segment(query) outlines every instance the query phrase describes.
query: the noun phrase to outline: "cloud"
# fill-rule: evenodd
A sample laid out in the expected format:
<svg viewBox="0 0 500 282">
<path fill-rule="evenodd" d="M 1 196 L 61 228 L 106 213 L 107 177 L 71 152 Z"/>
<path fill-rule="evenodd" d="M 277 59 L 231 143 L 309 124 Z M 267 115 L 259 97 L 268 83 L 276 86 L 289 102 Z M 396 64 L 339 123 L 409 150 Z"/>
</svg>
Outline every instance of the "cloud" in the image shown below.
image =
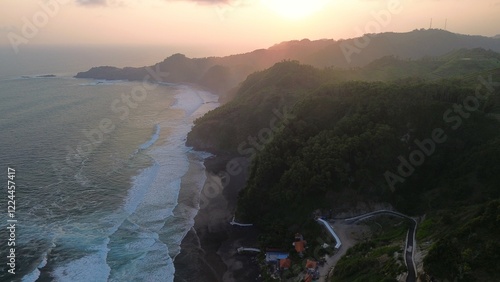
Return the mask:
<svg viewBox="0 0 500 282">
<path fill-rule="evenodd" d="M 122 0 L 75 0 L 76 3 L 83 6 L 114 6 L 118 5 L 123 6 L 124 4 Z M 222 4 L 231 4 L 241 2 L 245 0 L 167 0 L 165 1 L 172 2 L 192 2 L 200 4 L 209 4 L 207 5 L 215 4 L 213 5 Z"/>
<path fill-rule="evenodd" d="M 77 3 L 81 5 L 88 6 L 97 6 L 102 5 L 100 6 L 107 5 L 107 0 L 76 0 Z"/>
<path fill-rule="evenodd" d="M 183 0 L 186 1 L 196 2 L 203 3 L 215 3 L 213 4 L 222 3 L 229 3 L 233 1 L 229 0 Z"/>
<path fill-rule="evenodd" d="M 95 6 L 120 6 L 125 6 L 125 1 L 121 0 L 75 0 L 76 3 L 80 5 L 90 7 Z"/>
<path fill-rule="evenodd" d="M 240 2 L 243 0 L 167 0 L 170 1 L 178 1 L 193 2 L 201 4 L 231 4 L 235 2 Z"/>
<path fill-rule="evenodd" d="M 17 31 L 17 28 L 14 26 L 10 25 L 6 25 L 4 26 L 0 26 L 0 31 L 1 33 L 5 33 Z"/>
</svg>

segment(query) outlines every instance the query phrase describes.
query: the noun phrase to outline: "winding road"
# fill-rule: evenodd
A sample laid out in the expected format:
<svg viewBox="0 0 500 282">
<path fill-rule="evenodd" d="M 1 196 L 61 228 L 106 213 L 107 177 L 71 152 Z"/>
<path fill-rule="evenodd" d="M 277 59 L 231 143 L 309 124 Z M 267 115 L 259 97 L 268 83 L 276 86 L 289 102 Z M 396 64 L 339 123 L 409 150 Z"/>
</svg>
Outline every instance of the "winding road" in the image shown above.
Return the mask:
<svg viewBox="0 0 500 282">
<path fill-rule="evenodd" d="M 335 220 L 340 221 L 346 224 L 353 224 L 357 222 L 365 220 L 376 216 L 383 215 L 388 215 L 402 218 L 407 219 L 412 223 L 407 233 L 406 239 L 405 250 L 405 263 L 407 267 L 408 271 L 406 282 L 416 282 L 416 266 L 414 260 L 414 253 L 416 242 L 415 238 L 417 227 L 417 222 L 415 219 L 403 214 L 394 211 L 386 210 L 380 210 L 349 218 L 337 219 Z M 337 245 L 341 246 L 340 239 L 337 242 Z M 331 225 L 329 225 L 330 229 L 334 230 Z M 322 219 L 320 223 L 326 223 Z M 347 250 L 343 250 L 342 255 Z M 336 233 L 333 231 L 332 236 Z M 334 236 L 336 240 L 339 238 Z"/>
<path fill-rule="evenodd" d="M 406 251 L 405 260 L 408 271 L 408 275 L 406 281 L 409 282 L 415 282 L 416 280 L 416 266 L 414 260 L 414 253 L 416 242 L 415 238 L 416 230 L 416 226 L 417 224 L 415 220 L 413 220 L 414 225 L 413 223 L 410 227 L 407 234 L 406 247 Z"/>
</svg>

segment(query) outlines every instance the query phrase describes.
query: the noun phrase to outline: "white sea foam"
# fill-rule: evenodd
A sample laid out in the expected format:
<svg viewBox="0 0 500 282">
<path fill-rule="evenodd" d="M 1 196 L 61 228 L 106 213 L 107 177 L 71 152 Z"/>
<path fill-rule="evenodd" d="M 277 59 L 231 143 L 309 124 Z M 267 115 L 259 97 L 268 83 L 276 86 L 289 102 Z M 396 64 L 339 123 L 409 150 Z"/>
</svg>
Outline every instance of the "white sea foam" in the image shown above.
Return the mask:
<svg viewBox="0 0 500 282">
<path fill-rule="evenodd" d="M 24 282 L 33 282 L 37 281 L 40 275 L 40 270 L 37 268 L 35 268 L 32 272 L 22 277 L 21 281 Z"/>
<path fill-rule="evenodd" d="M 178 92 L 176 96 L 176 101 L 172 107 L 174 109 L 179 109 L 184 110 L 186 116 L 191 116 L 195 111 L 199 109 L 201 105 L 206 102 L 198 95 L 198 91 L 190 87 L 186 86 L 178 86 Z"/>
<path fill-rule="evenodd" d="M 36 268 L 30 273 L 22 277 L 21 281 L 24 282 L 33 282 L 37 281 L 40 275 L 40 269 L 41 269 L 46 266 L 47 262 L 47 252 L 45 252 L 42 256 L 42 260 Z"/>
<path fill-rule="evenodd" d="M 198 90 L 196 90 L 196 94 L 203 102 L 203 104 L 198 107 L 198 109 L 192 113 L 191 114 L 194 119 L 203 115 L 207 112 L 216 108 L 220 105 L 218 101 L 219 97 L 209 92 Z"/>
<path fill-rule="evenodd" d="M 134 178 L 132 187 L 129 191 L 128 195 L 125 199 L 123 209 L 130 215 L 137 209 L 138 205 L 142 202 L 151 184 L 156 177 L 160 168 L 158 164 L 156 162 L 153 166 L 145 169 L 138 175 Z"/>
<path fill-rule="evenodd" d="M 89 254 L 81 258 L 67 262 L 63 265 L 56 267 L 51 273 L 55 280 L 56 281 L 68 281 L 77 282 L 81 281 L 84 282 L 93 281 L 97 282 L 102 281 L 107 281 L 111 270 L 106 261 L 108 251 L 107 245 L 110 239 L 105 239 L 101 245 L 95 246 L 90 250 Z"/>
<path fill-rule="evenodd" d="M 190 149 L 185 147 L 185 138 L 191 127 L 194 116 L 203 114 L 203 108 L 213 105 L 204 100 L 205 93 L 187 87 L 178 93 L 179 102 L 173 112 L 174 120 L 165 119 L 160 121 L 151 140 L 160 139 L 160 134 L 169 136 L 162 142 L 153 142 L 143 151 L 139 152 L 140 156 L 145 153 L 157 161 L 152 167 L 142 170 L 138 176 L 133 179 L 133 186 L 128 192 L 128 196 L 123 200 L 120 192 L 114 199 L 111 189 L 101 183 L 92 173 L 91 167 L 83 163 L 75 167 L 77 171 L 69 170 L 79 185 L 90 189 L 82 188 L 80 193 L 71 194 L 65 188 L 76 188 L 72 178 L 67 184 L 61 180 L 57 183 L 44 186 L 51 189 L 38 189 L 35 195 L 44 197 L 34 197 L 36 204 L 30 203 L 30 208 L 24 209 L 27 214 L 36 215 L 25 218 L 36 222 L 33 232 L 26 232 L 22 239 L 31 236 L 38 239 L 54 236 L 58 245 L 57 252 L 45 254 L 30 261 L 30 273 L 24 277 L 25 281 L 34 281 L 48 272 L 60 281 L 106 281 L 115 270 L 115 265 L 108 261 L 111 256 L 117 254 L 115 262 L 126 264 L 132 276 L 117 274 L 124 281 L 170 281 L 174 272 L 172 254 L 178 253 L 178 247 L 187 230 L 193 225 L 193 219 L 197 209 L 191 209 L 191 202 L 180 210 L 181 219 L 177 219 L 174 226 L 166 226 L 165 221 L 172 218 L 173 211 L 178 205 L 178 198 L 181 187 L 181 180 L 188 170 L 190 160 L 186 157 Z M 122 222 L 132 220 L 137 226 L 131 226 L 132 233 L 126 233 L 120 238 L 112 234 L 121 231 Z M 128 263 L 126 250 L 123 257 L 118 256 L 123 248 L 134 255 L 138 251 L 142 251 L 140 261 L 132 260 Z M 202 187 L 205 173 L 200 170 L 199 178 L 193 173 L 193 185 Z M 110 209 L 93 209 L 101 204 L 103 198 L 110 201 Z M 81 194 L 96 196 L 80 201 Z M 95 92 L 100 95 L 108 90 L 94 88 Z M 186 115 L 180 118 L 178 109 L 185 111 Z M 105 197 L 101 198 L 93 190 L 103 192 Z M 44 193 L 55 195 L 49 201 Z M 122 201 L 120 207 L 115 206 L 115 200 Z M 77 83 L 72 81 L 66 84 L 73 86 Z M 113 253 L 110 249 L 116 247 L 117 252 Z M 64 152 L 60 163 L 64 163 Z M 55 193 L 60 190 L 69 193 Z M 131 168 L 135 167 L 136 163 L 131 163 Z M 166 239 L 166 230 L 170 238 Z M 77 145 L 71 142 L 70 146 Z"/>
<path fill-rule="evenodd" d="M 218 97 L 210 93 L 193 89 L 187 86 L 177 86 L 178 91 L 175 97 L 176 101 L 171 108 L 183 110 L 186 115 L 169 120 L 160 121 L 151 140 L 141 145 L 139 149 L 148 149 L 147 153 L 154 161 L 154 166 L 143 170 L 134 180 L 132 186 L 122 208 L 129 215 L 117 229 L 115 234 L 111 235 L 110 252 L 108 261 L 113 269 L 108 281 L 172 281 L 175 270 L 173 266 L 173 258 L 179 253 L 181 241 L 194 224 L 194 218 L 197 212 L 196 204 L 192 207 L 178 201 L 181 185 L 181 179 L 188 171 L 190 163 L 188 156 L 192 150 L 185 146 L 185 138 L 190 129 L 195 118 L 218 106 L 217 101 Z M 203 169 L 202 160 L 212 155 L 197 151 L 196 155 L 199 159 L 200 170 L 199 179 L 191 180 L 200 192 L 206 177 Z M 169 135 L 160 147 L 155 145 L 162 127 L 168 127 Z M 182 220 L 175 218 L 175 224 L 165 226 L 166 220 L 173 221 L 173 211 L 177 207 Z M 128 234 L 124 242 L 123 234 Z M 130 259 L 123 261 L 124 256 Z M 196 199 L 200 195 L 193 195 Z"/>
<path fill-rule="evenodd" d="M 40 269 L 46 266 L 47 262 L 47 252 L 45 252 L 42 256 L 42 260 L 38 266 L 36 267 L 39 269 Z"/>
<path fill-rule="evenodd" d="M 133 281 L 173 281 L 175 269 L 174 268 L 172 259 L 168 255 L 168 249 L 166 245 L 158 241 L 157 241 L 152 245 L 142 249 L 143 255 L 133 260 L 129 261 L 120 267 L 118 271 L 114 271 L 112 275 L 110 276 L 108 281 L 112 282 Z"/>
<path fill-rule="evenodd" d="M 160 135 L 160 128 L 159 124 L 156 124 L 155 127 L 155 131 L 152 136 L 151 139 L 139 146 L 139 149 L 144 150 L 152 146 L 158 139 Z"/>
<path fill-rule="evenodd" d="M 155 161 L 158 167 L 158 172 L 154 175 L 154 179 L 150 179 L 150 185 L 138 207 L 130 217 L 135 222 L 139 222 L 150 230 L 157 231 L 162 228 L 165 218 L 172 215 L 173 210 L 177 204 L 177 200 L 181 185 L 181 178 L 187 171 L 189 163 L 186 154 L 186 150 L 183 146 L 183 139 L 185 135 L 178 127 L 167 140 L 167 146 L 153 148 L 149 153 Z"/>
</svg>

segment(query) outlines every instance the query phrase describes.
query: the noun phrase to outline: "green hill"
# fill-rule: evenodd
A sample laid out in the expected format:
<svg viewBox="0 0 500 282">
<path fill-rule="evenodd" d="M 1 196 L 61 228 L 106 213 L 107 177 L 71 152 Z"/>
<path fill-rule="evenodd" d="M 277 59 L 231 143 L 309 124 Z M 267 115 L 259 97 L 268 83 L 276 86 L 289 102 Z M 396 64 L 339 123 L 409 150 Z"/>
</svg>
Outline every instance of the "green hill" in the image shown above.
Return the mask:
<svg viewBox="0 0 500 282">
<path fill-rule="evenodd" d="M 294 103 L 306 94 L 310 90 L 320 85 L 327 80 L 325 73 L 310 66 L 301 65 L 296 62 L 286 61 L 275 65 L 269 69 L 250 75 L 241 85 L 232 101 L 208 113 L 201 118 L 195 121 L 195 126 L 188 135 L 187 144 L 201 150 L 216 152 L 221 151 L 237 152 L 240 145 L 257 135 L 261 128 L 267 127 L 275 115 L 274 111 L 280 111 L 284 109 L 291 109 Z M 242 145 L 240 151 L 244 150 Z"/>
<path fill-rule="evenodd" d="M 257 136 L 260 130 L 269 126 L 270 122 L 275 115 L 274 111 L 290 110 L 293 105 L 312 91 L 327 83 L 339 83 L 345 81 L 393 81 L 404 80 L 396 83 L 407 83 L 407 81 L 432 81 L 446 78 L 451 79 L 460 79 L 462 83 L 477 83 L 477 75 L 487 76 L 500 70 L 500 65 L 497 61 L 500 55 L 494 52 L 478 48 L 473 50 L 464 49 L 452 52 L 440 57 L 430 57 L 418 60 L 403 60 L 390 56 L 376 60 L 363 68 L 349 70 L 329 68 L 321 70 L 292 61 L 284 61 L 266 70 L 252 74 L 241 84 L 233 96 L 234 100 L 209 113 L 195 122 L 195 126 L 188 136 L 187 144 L 201 150 L 214 152 L 226 151 L 243 155 L 242 151 L 248 148 L 243 143 L 248 143 L 248 139 Z M 461 59 L 470 58 L 479 60 L 475 68 L 468 67 L 469 62 Z M 222 66 L 218 72 L 227 71 Z M 445 73 L 442 69 L 449 69 Z"/>
<path fill-rule="evenodd" d="M 395 33 L 391 32 L 366 35 L 370 43 L 360 50 L 355 43 L 359 41 L 365 42 L 366 37 L 335 40 L 331 39 L 311 40 L 306 39 L 283 42 L 266 49 L 259 49 L 251 52 L 222 57 L 188 58 L 181 54 L 175 54 L 156 64 L 149 66 L 150 70 L 158 70 L 165 75 L 158 79 L 163 82 L 176 83 L 194 83 L 222 96 L 235 87 L 251 73 L 266 69 L 283 60 L 294 60 L 320 68 L 330 67 L 348 69 L 363 67 L 375 60 L 388 56 L 394 56 L 403 60 L 418 60 L 429 56 L 436 57 L 463 48 L 482 48 L 500 52 L 500 40 L 488 37 L 457 34 L 442 30 L 434 29 L 430 30 L 418 30 L 402 33 Z M 78 73 L 76 78 L 143 80 L 150 72 L 147 67 L 134 67 L 120 68 L 106 66 L 93 68 L 87 71 Z M 404 68 L 402 73 L 396 68 L 389 74 L 394 75 L 413 72 L 413 68 L 409 66 Z M 357 48 L 354 54 L 345 53 L 346 48 Z M 369 79 L 385 79 L 384 75 L 378 78 L 372 74 Z M 448 75 L 446 67 L 442 72 L 436 75 Z"/>
<path fill-rule="evenodd" d="M 253 159 L 247 187 L 240 194 L 237 213 L 238 219 L 255 223 L 260 229 L 262 246 L 280 247 L 298 231 L 311 234 L 317 232 L 311 219 L 312 211 L 319 209 L 334 209 L 339 206 L 354 206 L 358 201 L 387 202 L 400 211 L 412 215 L 428 215 L 419 234 L 431 242 L 424 264 L 426 274 L 439 279 L 467 281 L 476 274 L 483 281 L 491 281 L 497 276 L 487 268 L 498 261 L 499 246 L 492 239 L 498 234 L 496 229 L 488 227 L 500 218 L 500 209 L 491 208 L 489 202 L 500 199 L 499 180 L 500 139 L 498 114 L 500 92 L 497 84 L 485 86 L 489 75 L 498 75 L 497 54 L 483 49 L 455 51 L 444 56 L 411 61 L 387 57 L 360 69 L 342 70 L 329 68 L 320 70 L 291 61 L 281 62 L 266 70 L 252 74 L 241 84 L 233 100 L 197 120 L 187 142 L 196 148 L 218 153 L 225 152 Z M 467 217 L 462 222 L 454 215 L 444 234 L 435 223 L 445 220 L 442 215 L 457 212 Z M 487 219 L 473 219 L 486 209 Z M 475 245 L 471 243 L 470 230 L 476 230 Z M 444 79 L 428 74 L 438 72 Z M 470 67 L 470 61 L 462 58 L 471 58 L 475 67 Z M 479 257 L 473 246 L 481 249 Z M 446 256 L 449 250 L 453 257 Z"/>
</svg>

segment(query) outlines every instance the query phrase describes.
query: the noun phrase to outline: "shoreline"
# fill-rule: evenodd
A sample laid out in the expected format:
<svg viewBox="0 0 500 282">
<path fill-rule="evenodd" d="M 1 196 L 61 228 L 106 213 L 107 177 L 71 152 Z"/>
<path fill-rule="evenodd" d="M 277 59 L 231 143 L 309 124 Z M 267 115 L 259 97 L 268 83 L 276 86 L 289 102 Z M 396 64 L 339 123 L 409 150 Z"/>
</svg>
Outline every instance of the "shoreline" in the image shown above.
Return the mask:
<svg viewBox="0 0 500 282">
<path fill-rule="evenodd" d="M 229 224 L 236 208 L 239 191 L 244 188 L 248 175 L 249 160 L 245 158 L 236 158 L 226 155 L 218 155 L 204 160 L 205 171 L 207 178 L 200 194 L 200 209 L 194 219 L 194 225 L 182 240 L 180 253 L 176 256 L 174 261 L 175 273 L 174 282 L 201 281 L 255 281 L 260 273 L 254 256 L 242 255 L 237 254 L 237 248 L 243 246 L 256 246 L 257 230 L 253 227 L 236 227 Z M 221 179 L 217 174 L 225 169 L 226 163 L 232 159 L 236 160 L 244 168 L 240 174 L 231 177 L 226 187 L 222 188 Z"/>
</svg>

